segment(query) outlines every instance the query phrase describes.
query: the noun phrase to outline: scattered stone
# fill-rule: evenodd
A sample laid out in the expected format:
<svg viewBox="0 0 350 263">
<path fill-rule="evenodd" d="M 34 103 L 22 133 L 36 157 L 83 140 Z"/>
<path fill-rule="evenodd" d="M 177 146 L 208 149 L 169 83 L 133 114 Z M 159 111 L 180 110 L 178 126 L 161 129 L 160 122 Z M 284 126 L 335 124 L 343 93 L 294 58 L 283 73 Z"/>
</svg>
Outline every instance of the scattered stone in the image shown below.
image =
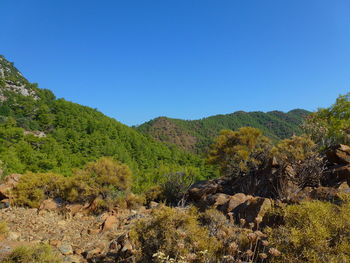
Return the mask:
<svg viewBox="0 0 350 263">
<path fill-rule="evenodd" d="M 62 243 L 64 244 L 60 244 L 58 247 L 58 250 L 64 255 L 69 255 L 73 254 L 73 249 L 71 245 L 66 243 Z"/>
</svg>

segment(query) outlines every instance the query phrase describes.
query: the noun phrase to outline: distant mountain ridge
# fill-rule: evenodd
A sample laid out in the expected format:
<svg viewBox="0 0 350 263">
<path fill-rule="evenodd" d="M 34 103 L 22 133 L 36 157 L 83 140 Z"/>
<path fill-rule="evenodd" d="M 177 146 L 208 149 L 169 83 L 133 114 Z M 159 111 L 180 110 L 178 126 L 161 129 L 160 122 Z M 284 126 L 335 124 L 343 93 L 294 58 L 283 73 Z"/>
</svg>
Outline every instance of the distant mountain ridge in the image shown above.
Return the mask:
<svg viewBox="0 0 350 263">
<path fill-rule="evenodd" d="M 287 138 L 294 134 L 299 134 L 301 131 L 299 127 L 303 120 L 311 112 L 301 109 L 295 109 L 286 113 L 279 111 L 272 111 L 264 113 L 259 111 L 251 112 L 238 111 L 230 114 L 217 115 L 197 120 L 187 120 L 175 119 L 164 117 L 159 117 L 135 127 L 139 131 L 144 133 L 162 142 L 178 145 L 179 147 L 188 151 L 199 153 L 205 151 L 222 129 L 228 129 L 235 130 L 244 126 L 249 126 L 261 129 L 265 135 L 269 137 L 273 140 L 277 140 Z"/>
</svg>

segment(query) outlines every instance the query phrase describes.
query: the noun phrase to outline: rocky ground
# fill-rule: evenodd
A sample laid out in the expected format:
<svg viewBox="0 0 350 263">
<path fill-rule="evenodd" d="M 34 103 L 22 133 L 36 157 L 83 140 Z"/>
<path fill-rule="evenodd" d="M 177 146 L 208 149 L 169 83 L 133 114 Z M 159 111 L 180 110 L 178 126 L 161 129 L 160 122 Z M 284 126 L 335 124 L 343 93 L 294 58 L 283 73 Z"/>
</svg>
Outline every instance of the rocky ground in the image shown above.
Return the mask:
<svg viewBox="0 0 350 263">
<path fill-rule="evenodd" d="M 125 259 L 133 255 L 133 247 L 128 237 L 129 230 L 135 220 L 147 216 L 158 204 L 152 201 L 149 208 L 141 206 L 138 210 L 120 209 L 116 208 L 98 216 L 91 215 L 88 210 L 93 204 L 86 206 L 79 204 L 71 204 L 61 207 L 51 199 L 45 200 L 39 209 L 32 209 L 16 207 L 9 207 L 9 201 L 8 190 L 15 186 L 21 175 L 10 175 L 0 187 L 0 220 L 7 223 L 9 230 L 7 237 L 0 242 L 0 260 L 16 247 L 36 243 L 44 242 L 50 244 L 59 254 L 65 262 L 128 262 L 119 259 Z M 291 180 L 286 182 L 284 191 L 284 199 L 276 198 L 275 189 L 271 183 L 279 171 L 278 164 L 273 163 L 264 170 L 235 181 L 229 178 L 222 178 L 198 183 L 192 186 L 188 193 L 188 203 L 196 206 L 200 209 L 205 209 L 209 207 L 215 207 L 233 221 L 240 224 L 242 219 L 249 225 L 258 219 L 262 223 L 270 224 L 269 218 L 265 216 L 267 211 L 272 207 L 287 203 L 297 203 L 302 201 L 315 199 L 333 202 L 339 201 L 342 193 L 350 193 L 350 146 L 339 145 L 326 154 L 326 166 L 322 173 L 321 180 L 316 186 L 310 186 L 300 187 Z M 293 166 L 282 172 L 289 178 L 293 179 Z"/>
<path fill-rule="evenodd" d="M 0 210 L 0 221 L 5 221 L 10 231 L 6 239 L 1 242 L 0 247 L 0 255 L 4 256 L 14 248 L 23 245 L 44 242 L 48 243 L 56 249 L 62 256 L 65 262 L 94 262 L 96 258 L 100 257 L 105 254 L 113 247 L 126 251 L 130 248 L 126 242 L 127 231 L 132 220 L 142 213 L 142 208 L 140 211 L 126 210 L 122 210 L 118 213 L 114 211 L 97 216 L 89 216 L 78 213 L 73 217 L 68 217 L 55 211 L 48 211 L 35 209 L 19 208 L 8 208 Z M 120 244 L 115 243 L 118 239 Z"/>
</svg>

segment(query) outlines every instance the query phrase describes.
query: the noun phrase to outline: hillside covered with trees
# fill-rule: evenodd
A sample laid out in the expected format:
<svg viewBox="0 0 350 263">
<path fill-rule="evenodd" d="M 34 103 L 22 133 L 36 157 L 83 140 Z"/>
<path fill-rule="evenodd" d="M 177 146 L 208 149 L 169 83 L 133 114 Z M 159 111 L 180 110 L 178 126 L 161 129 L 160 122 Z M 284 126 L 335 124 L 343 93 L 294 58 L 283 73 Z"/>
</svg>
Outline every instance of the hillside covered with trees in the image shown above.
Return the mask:
<svg viewBox="0 0 350 263">
<path fill-rule="evenodd" d="M 219 132 L 224 129 L 236 130 L 242 127 L 249 126 L 260 129 L 268 137 L 274 141 L 287 138 L 294 134 L 296 135 L 301 134 L 300 125 L 304 119 L 310 112 L 300 109 L 296 109 L 285 113 L 280 111 L 262 112 L 248 112 L 240 111 L 229 114 L 212 116 L 198 120 L 185 120 L 162 117 L 156 118 L 135 128 L 140 131 L 149 135 L 159 141 L 177 145 L 186 150 L 193 152 L 200 153 L 208 149 L 208 146 L 212 143 L 214 138 L 219 135 Z"/>
<path fill-rule="evenodd" d="M 173 170 L 195 169 L 199 177 L 209 173 L 204 169 L 204 162 L 195 155 L 183 152 L 175 147 L 169 147 L 113 119 L 106 116 L 97 110 L 61 99 L 57 99 L 50 90 L 38 88 L 37 84 L 29 83 L 15 67 L 1 55 L 0 61 L 0 157 L 2 168 L 5 174 L 13 173 L 34 172 L 55 172 L 70 175 L 73 168 L 78 168 L 89 162 L 104 156 L 109 156 L 126 164 L 131 168 L 137 180 L 143 180 L 140 184 L 151 183 L 158 171 L 169 172 Z"/>
</svg>

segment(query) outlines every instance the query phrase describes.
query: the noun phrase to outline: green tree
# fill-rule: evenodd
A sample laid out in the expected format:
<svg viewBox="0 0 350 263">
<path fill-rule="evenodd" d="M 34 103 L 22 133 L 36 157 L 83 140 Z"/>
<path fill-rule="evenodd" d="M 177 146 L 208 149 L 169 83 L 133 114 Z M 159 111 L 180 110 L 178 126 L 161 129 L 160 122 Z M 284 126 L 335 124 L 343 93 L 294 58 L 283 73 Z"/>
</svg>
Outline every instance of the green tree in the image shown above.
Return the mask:
<svg viewBox="0 0 350 263">
<path fill-rule="evenodd" d="M 303 127 L 305 131 L 321 148 L 325 148 L 337 143 L 350 144 L 350 93 L 339 96 L 334 104 L 328 108 L 320 109 L 316 112 L 309 116 L 304 123 Z"/>
</svg>

